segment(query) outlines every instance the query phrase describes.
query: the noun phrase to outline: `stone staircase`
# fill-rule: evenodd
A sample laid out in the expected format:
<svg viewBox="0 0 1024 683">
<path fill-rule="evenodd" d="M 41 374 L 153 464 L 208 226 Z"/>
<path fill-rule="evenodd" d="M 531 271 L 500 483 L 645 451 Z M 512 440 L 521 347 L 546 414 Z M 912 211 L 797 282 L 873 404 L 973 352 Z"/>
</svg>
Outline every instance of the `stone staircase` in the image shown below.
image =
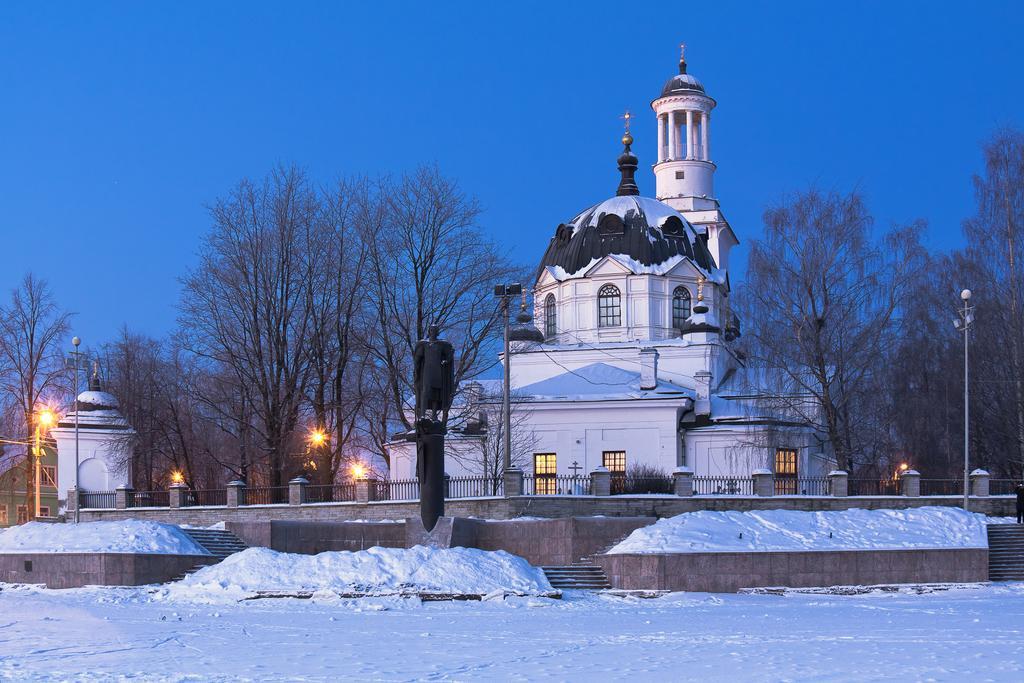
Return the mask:
<svg viewBox="0 0 1024 683">
<path fill-rule="evenodd" d="M 567 566 L 547 566 L 541 567 L 553 588 L 561 590 L 569 589 L 576 590 L 595 590 L 610 589 L 611 587 L 606 575 L 600 566 L 589 564 L 575 563 Z"/>
<path fill-rule="evenodd" d="M 1024 525 L 1012 524 L 989 524 L 987 529 L 989 548 L 989 580 L 994 581 L 1024 581 Z"/>
<path fill-rule="evenodd" d="M 188 528 L 182 528 L 183 532 L 199 545 L 206 549 L 215 559 L 215 563 L 221 561 L 230 555 L 244 550 L 249 547 L 244 542 L 231 532 L 224 530 Z M 177 581 L 201 569 L 209 564 L 196 564 L 172 580 Z"/>
</svg>

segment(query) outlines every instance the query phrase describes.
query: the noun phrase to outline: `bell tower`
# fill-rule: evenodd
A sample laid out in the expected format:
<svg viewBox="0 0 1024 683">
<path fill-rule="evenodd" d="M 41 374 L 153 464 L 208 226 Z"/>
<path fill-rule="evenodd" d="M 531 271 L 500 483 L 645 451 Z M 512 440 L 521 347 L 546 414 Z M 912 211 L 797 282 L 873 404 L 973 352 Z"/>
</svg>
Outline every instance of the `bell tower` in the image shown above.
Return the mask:
<svg viewBox="0 0 1024 683">
<path fill-rule="evenodd" d="M 716 166 L 711 160 L 710 147 L 710 115 L 717 102 L 707 95 L 702 84 L 686 70 L 685 45 L 681 45 L 679 73 L 668 80 L 659 98 L 651 102 L 657 118 L 658 157 L 654 167 L 657 198 L 679 211 L 699 211 L 717 208 L 717 202 L 714 198 L 713 177 Z"/>
</svg>

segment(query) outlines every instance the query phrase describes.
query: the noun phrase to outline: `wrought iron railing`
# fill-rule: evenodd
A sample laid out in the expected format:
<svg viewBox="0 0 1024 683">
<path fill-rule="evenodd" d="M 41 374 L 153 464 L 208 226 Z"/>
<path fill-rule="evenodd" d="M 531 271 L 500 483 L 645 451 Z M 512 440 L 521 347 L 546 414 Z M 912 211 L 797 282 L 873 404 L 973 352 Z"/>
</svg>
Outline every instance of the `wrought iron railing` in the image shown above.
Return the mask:
<svg viewBox="0 0 1024 683">
<path fill-rule="evenodd" d="M 226 489 L 202 489 L 196 490 L 188 489 L 183 491 L 182 502 L 182 506 L 227 506 L 227 493 Z"/>
<path fill-rule="evenodd" d="M 404 501 L 407 500 L 418 500 L 420 495 L 419 488 L 419 481 L 416 479 L 408 479 L 404 480 L 387 480 L 379 483 L 378 496 L 378 500 Z"/>
<path fill-rule="evenodd" d="M 752 477 L 712 476 L 695 476 L 694 480 L 694 495 L 727 495 L 750 496 L 754 495 L 754 481 Z"/>
<path fill-rule="evenodd" d="M 523 495 L 591 495 L 591 481 L 589 475 L 537 475 L 523 475 Z"/>
<path fill-rule="evenodd" d="M 79 492 L 79 504 L 82 508 L 101 509 L 111 509 L 115 508 L 116 502 L 116 493 L 112 491 L 97 492 L 91 491 L 89 492 Z"/>
<path fill-rule="evenodd" d="M 774 480 L 774 495 L 826 496 L 831 494 L 828 477 L 785 477 L 777 476 Z"/>
<path fill-rule="evenodd" d="M 848 496 L 892 496 L 901 495 L 900 481 L 889 479 L 856 479 L 852 478 L 848 480 Z"/>
<path fill-rule="evenodd" d="M 239 492 L 242 500 L 238 501 L 240 505 L 256 505 L 287 504 L 289 500 L 288 494 L 289 486 L 261 486 L 259 487 L 248 487 Z"/>
<path fill-rule="evenodd" d="M 344 484 L 312 485 L 305 486 L 305 501 L 309 503 L 350 502 L 355 500 L 355 485 L 351 483 Z"/>
<path fill-rule="evenodd" d="M 490 497 L 503 495 L 503 483 L 500 477 L 496 478 L 481 476 L 477 477 L 456 477 L 446 478 L 445 489 L 445 499 L 453 499 L 479 497 Z"/>
<path fill-rule="evenodd" d="M 613 474 L 611 478 L 611 495 L 620 495 L 669 494 L 674 492 L 673 478 L 666 476 L 652 476 L 638 477 Z"/>
<path fill-rule="evenodd" d="M 165 490 L 159 490 L 155 491 L 126 491 L 126 507 L 130 508 L 145 507 L 169 507 L 169 491 Z"/>
<path fill-rule="evenodd" d="M 1016 487 L 1021 484 L 1021 480 L 1007 479 L 991 479 L 989 483 L 989 495 L 1014 495 L 1016 492 Z"/>
<path fill-rule="evenodd" d="M 963 496 L 963 484 L 962 480 L 952 479 L 920 479 L 920 495 L 925 496 L 959 495 Z"/>
</svg>

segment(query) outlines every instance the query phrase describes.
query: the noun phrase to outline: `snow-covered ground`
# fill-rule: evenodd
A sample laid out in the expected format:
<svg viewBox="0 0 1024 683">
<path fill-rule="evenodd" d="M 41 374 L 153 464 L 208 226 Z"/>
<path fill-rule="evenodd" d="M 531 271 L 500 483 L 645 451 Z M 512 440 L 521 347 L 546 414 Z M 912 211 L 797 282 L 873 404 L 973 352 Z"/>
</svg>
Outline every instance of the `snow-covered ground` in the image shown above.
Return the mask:
<svg viewBox="0 0 1024 683">
<path fill-rule="evenodd" d="M 205 555 L 210 554 L 190 538 L 178 526 L 142 520 L 89 522 L 76 524 L 62 524 L 31 522 L 0 531 L 0 553 L 36 553 L 91 552 L 172 554 L 186 554 Z"/>
<path fill-rule="evenodd" d="M 1024 584 L 1001 585 L 928 594 L 875 594 L 859 596 L 674 594 L 654 601 L 571 593 L 563 600 L 516 598 L 486 602 L 421 603 L 413 599 L 272 599 L 210 606 L 172 598 L 165 590 L 96 588 L 51 591 L 0 585 L 0 680 L 278 681 L 283 680 L 529 680 L 741 681 L 981 680 L 1018 681 L 1024 679 Z"/>
<path fill-rule="evenodd" d="M 735 511 L 699 511 L 662 519 L 652 525 L 638 529 L 608 552 L 614 554 L 737 551 L 775 551 L 987 547 L 986 522 L 994 521 L 981 514 L 967 512 L 959 508 L 934 506 L 902 509 L 826 511 L 765 510 L 745 512 Z"/>
<path fill-rule="evenodd" d="M 336 593 L 368 592 L 373 593 L 416 592 L 489 594 L 495 591 L 529 594 L 545 593 L 552 590 L 543 572 L 519 557 L 505 552 L 463 548 L 440 549 L 417 546 L 409 549 L 375 547 L 357 552 L 337 551 L 308 555 L 284 553 L 265 548 L 251 548 L 230 556 L 221 563 L 207 567 L 167 588 L 176 597 L 215 602 L 234 601 L 261 591 L 280 592 L 303 592 L 332 591 Z"/>
</svg>

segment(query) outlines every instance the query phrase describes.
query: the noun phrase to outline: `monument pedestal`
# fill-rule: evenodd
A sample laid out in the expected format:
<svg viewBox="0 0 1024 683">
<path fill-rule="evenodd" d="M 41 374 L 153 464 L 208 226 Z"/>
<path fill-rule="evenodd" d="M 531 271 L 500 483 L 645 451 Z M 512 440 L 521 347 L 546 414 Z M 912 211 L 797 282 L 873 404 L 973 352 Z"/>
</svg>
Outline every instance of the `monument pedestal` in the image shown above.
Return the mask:
<svg viewBox="0 0 1024 683">
<path fill-rule="evenodd" d="M 464 547 L 474 547 L 475 535 L 475 520 L 465 518 L 447 517 L 439 517 L 433 530 L 427 532 L 419 516 L 405 519 L 406 548 L 418 545 L 439 548 Z"/>
</svg>

